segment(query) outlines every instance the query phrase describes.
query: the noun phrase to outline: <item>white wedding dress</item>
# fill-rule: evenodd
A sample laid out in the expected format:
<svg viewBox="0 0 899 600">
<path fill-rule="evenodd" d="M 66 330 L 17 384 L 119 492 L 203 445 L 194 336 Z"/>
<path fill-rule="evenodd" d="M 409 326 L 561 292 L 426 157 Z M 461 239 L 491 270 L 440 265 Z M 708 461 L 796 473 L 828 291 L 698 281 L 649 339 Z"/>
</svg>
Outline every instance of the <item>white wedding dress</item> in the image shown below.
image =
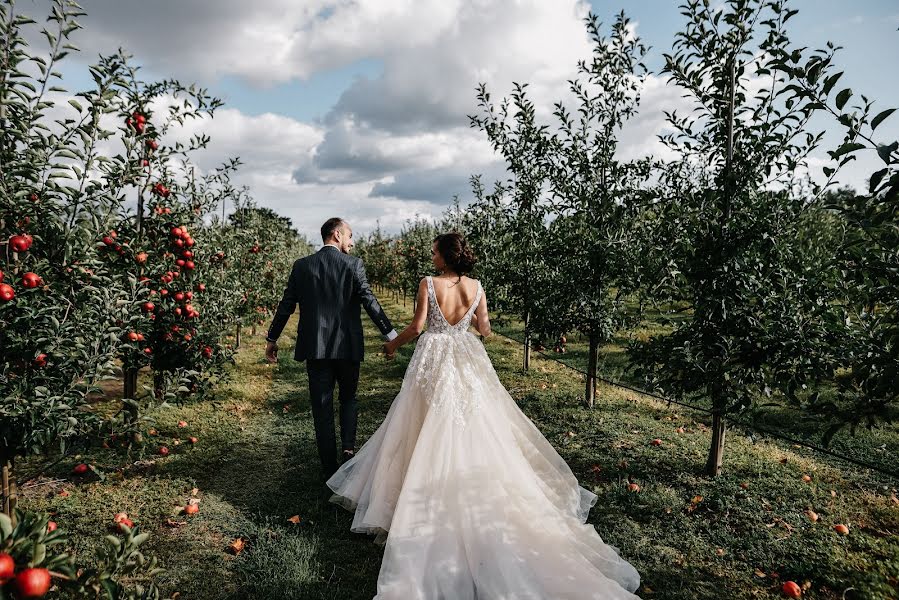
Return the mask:
<svg viewBox="0 0 899 600">
<path fill-rule="evenodd" d="M 419 338 L 400 390 L 380 427 L 351 460 L 343 464 L 327 483 L 334 493 L 331 500 L 355 512 L 351 531 L 388 535 L 377 585 L 377 600 L 501 600 L 573 599 L 634 600 L 640 575 L 584 521 L 598 497 L 580 486 L 569 467 L 513 400 L 499 380 L 480 339 L 468 330 L 483 290 L 479 282 L 475 301 L 460 322 L 450 326 L 437 303 L 432 280 L 428 278 L 428 328 Z"/>
</svg>

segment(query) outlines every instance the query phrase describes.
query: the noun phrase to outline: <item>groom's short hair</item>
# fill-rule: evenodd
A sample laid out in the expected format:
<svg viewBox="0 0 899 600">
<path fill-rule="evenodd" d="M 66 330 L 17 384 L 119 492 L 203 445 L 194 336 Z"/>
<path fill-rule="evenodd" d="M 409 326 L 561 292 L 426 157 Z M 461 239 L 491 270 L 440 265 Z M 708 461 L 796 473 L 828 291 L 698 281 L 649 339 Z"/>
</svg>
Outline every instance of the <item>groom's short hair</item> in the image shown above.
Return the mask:
<svg viewBox="0 0 899 600">
<path fill-rule="evenodd" d="M 327 220 L 321 227 L 321 234 L 323 242 L 325 242 L 333 236 L 334 232 L 342 226 L 345 222 L 343 219 L 335 217 Z"/>
</svg>

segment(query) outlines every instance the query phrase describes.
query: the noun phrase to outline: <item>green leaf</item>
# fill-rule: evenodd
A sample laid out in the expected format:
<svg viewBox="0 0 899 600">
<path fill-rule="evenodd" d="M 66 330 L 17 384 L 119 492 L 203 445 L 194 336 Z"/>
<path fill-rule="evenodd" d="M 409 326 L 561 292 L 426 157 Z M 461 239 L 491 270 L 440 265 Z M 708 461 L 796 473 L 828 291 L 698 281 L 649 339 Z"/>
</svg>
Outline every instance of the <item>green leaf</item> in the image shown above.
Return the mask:
<svg viewBox="0 0 899 600">
<path fill-rule="evenodd" d="M 67 102 L 77 110 L 82 113 L 83 109 L 80 103 L 73 99 L 71 99 Z"/>
<path fill-rule="evenodd" d="M 869 193 L 873 194 L 876 190 L 878 186 L 882 179 L 889 170 L 885 168 L 878 171 L 871 175 L 869 182 Z"/>
<path fill-rule="evenodd" d="M 13 529 L 12 521 L 9 516 L 4 513 L 0 513 L 0 533 L 2 533 L 3 540 L 11 536 Z"/>
<path fill-rule="evenodd" d="M 839 72 L 830 76 L 826 79 L 823 87 L 823 91 L 825 95 L 829 94 L 837 82 L 842 76 L 844 72 Z"/>
<path fill-rule="evenodd" d="M 832 157 L 836 159 L 845 154 L 857 151 L 865 148 L 866 146 L 863 144 L 855 142 L 850 142 L 844 144 L 831 154 Z"/>
<path fill-rule="evenodd" d="M 891 115 L 897 109 L 893 108 L 882 111 L 882 112 L 875 116 L 871 123 L 871 129 L 874 130 L 880 123 Z"/>
<path fill-rule="evenodd" d="M 837 109 L 842 110 L 852 95 L 852 91 L 849 87 L 839 92 L 836 98 L 836 105 Z"/>
<path fill-rule="evenodd" d="M 878 154 L 881 158 L 887 165 L 891 164 L 891 154 L 896 151 L 897 147 L 899 147 L 899 142 L 894 142 L 889 145 L 882 145 L 877 148 Z"/>
<path fill-rule="evenodd" d="M 43 544 L 35 544 L 33 551 L 31 564 L 36 567 L 42 564 L 46 557 L 46 546 Z"/>
</svg>

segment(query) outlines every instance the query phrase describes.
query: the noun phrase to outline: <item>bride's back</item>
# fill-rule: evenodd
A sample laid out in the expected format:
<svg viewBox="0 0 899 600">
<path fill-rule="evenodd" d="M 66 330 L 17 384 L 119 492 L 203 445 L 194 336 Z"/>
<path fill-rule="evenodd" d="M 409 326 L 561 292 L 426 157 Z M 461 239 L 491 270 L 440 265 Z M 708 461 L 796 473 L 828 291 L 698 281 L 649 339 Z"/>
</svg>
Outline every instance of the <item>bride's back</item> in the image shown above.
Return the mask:
<svg viewBox="0 0 899 600">
<path fill-rule="evenodd" d="M 432 278 L 435 296 L 439 307 L 446 320 L 451 324 L 458 323 L 463 319 L 475 300 L 478 288 L 478 282 L 466 276 L 459 277 L 455 276 L 448 277 L 438 276 Z"/>
</svg>

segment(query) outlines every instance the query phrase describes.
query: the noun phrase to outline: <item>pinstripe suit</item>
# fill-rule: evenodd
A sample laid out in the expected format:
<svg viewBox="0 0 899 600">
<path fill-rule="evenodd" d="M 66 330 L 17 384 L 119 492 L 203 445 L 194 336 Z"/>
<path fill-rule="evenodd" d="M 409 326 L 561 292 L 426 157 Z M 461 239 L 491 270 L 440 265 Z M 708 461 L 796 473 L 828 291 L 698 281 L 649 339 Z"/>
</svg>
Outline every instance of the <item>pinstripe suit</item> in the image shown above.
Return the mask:
<svg viewBox="0 0 899 600">
<path fill-rule="evenodd" d="M 357 414 L 356 399 L 360 363 L 364 355 L 364 342 L 360 310 L 364 309 L 387 340 L 396 337 L 396 333 L 369 286 L 361 259 L 343 253 L 334 246 L 327 245 L 314 254 L 297 260 L 294 264 L 286 287 L 267 335 L 267 341 L 276 341 L 298 304 L 300 311 L 294 359 L 306 362 L 309 377 L 310 399 L 315 423 L 316 439 L 325 480 L 337 469 L 333 397 L 335 382 L 339 388 L 341 442 L 343 449 L 353 449 L 355 445 Z"/>
</svg>

